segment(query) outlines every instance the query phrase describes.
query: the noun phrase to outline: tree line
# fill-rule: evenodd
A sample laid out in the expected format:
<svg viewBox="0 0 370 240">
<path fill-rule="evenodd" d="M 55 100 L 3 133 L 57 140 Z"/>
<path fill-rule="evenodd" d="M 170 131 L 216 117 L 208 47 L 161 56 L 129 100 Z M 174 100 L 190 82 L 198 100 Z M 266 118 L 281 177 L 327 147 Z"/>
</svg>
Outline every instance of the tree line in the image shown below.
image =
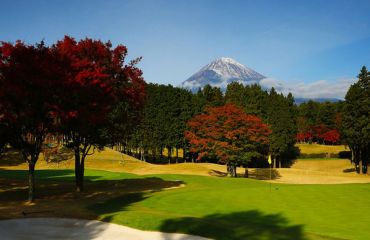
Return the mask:
<svg viewBox="0 0 370 240">
<path fill-rule="evenodd" d="M 352 159 L 356 164 L 356 170 L 360 169 L 359 164 L 364 163 L 361 168 L 366 172 L 368 155 L 368 135 L 366 128 L 369 123 L 369 105 L 368 88 L 369 74 L 365 67 L 359 76 L 359 82 L 351 86 L 344 101 L 322 103 L 309 101 L 296 106 L 292 94 L 285 95 L 277 93 L 275 89 L 265 90 L 256 84 L 245 86 L 234 81 L 228 85 L 225 94 L 220 88 L 207 85 L 195 93 L 169 85 L 147 84 L 148 93 L 144 103 L 143 115 L 140 122 L 130 135 L 125 136 L 124 146 L 129 146 L 125 151 L 129 154 L 131 149 L 144 149 L 141 151 L 130 152 L 139 156 L 148 161 L 160 163 L 167 163 L 183 161 L 190 161 L 225 162 L 215 154 L 211 156 L 200 150 L 185 133 L 192 128 L 193 120 L 202 114 L 213 113 L 218 114 L 215 108 L 231 104 L 240 109 L 246 114 L 259 117 L 263 123 L 267 124 L 271 132 L 268 137 L 268 151 L 262 151 L 264 158 L 250 158 L 245 162 L 241 161 L 239 165 L 246 166 L 246 162 L 251 166 L 267 166 L 266 155 L 271 154 L 274 167 L 288 167 L 300 152 L 295 146 L 296 143 L 344 144 L 349 146 L 352 152 Z M 179 158 L 178 154 L 172 155 L 171 149 L 180 149 L 184 150 L 184 158 Z M 164 148 L 170 149 L 168 157 L 162 154 Z M 354 123 L 362 121 L 359 125 Z"/>
<path fill-rule="evenodd" d="M 140 123 L 136 127 L 129 135 L 122 136 L 121 144 L 124 152 L 152 162 L 167 163 L 183 161 L 194 161 L 221 162 L 220 158 L 215 155 L 211 156 L 203 156 L 203 152 L 195 151 L 190 139 L 185 136 L 185 132 L 190 128 L 192 118 L 209 110 L 213 111 L 209 107 L 219 107 L 232 104 L 246 114 L 259 117 L 263 123 L 267 124 L 272 131 L 268 138 L 268 145 L 269 151 L 264 151 L 264 161 L 259 160 L 251 161 L 252 166 L 267 166 L 266 156 L 268 152 L 272 155 L 275 165 L 282 166 L 289 166 L 297 154 L 297 150 L 294 146 L 297 132 L 296 115 L 297 111 L 292 94 L 287 96 L 277 93 L 274 88 L 269 91 L 264 90 L 258 85 L 245 86 L 239 83 L 234 82 L 229 84 L 224 94 L 220 88 L 207 85 L 194 94 L 187 90 L 169 85 L 147 84 L 147 93 Z M 180 159 L 176 153 L 173 157 L 171 149 L 180 149 L 184 151 L 184 157 Z M 170 150 L 167 157 L 162 154 L 164 147 Z"/>
<path fill-rule="evenodd" d="M 314 142 L 324 144 L 341 144 L 341 128 L 343 112 L 344 103 L 343 101 L 335 102 L 327 102 L 321 103 L 310 100 L 310 101 L 300 104 L 297 108 L 298 112 L 297 119 L 298 133 L 296 137 L 297 142 L 304 143 L 312 143 Z"/>
</svg>

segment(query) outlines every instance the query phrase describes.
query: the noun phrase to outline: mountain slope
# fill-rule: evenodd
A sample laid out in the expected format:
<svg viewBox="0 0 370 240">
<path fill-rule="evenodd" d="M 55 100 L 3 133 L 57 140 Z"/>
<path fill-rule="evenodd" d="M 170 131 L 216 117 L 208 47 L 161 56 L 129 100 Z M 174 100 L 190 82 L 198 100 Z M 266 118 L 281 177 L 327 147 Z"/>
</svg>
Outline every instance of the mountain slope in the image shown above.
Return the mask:
<svg viewBox="0 0 370 240">
<path fill-rule="evenodd" d="M 235 81 L 243 84 L 244 85 L 258 84 L 265 90 L 269 91 L 273 86 L 276 91 L 286 94 L 291 91 L 294 95 L 296 104 L 301 104 L 310 100 L 318 102 L 337 102 L 341 100 L 337 98 L 316 97 L 310 98 L 301 97 L 298 92 L 291 89 L 275 79 L 265 77 L 265 76 L 243 65 L 231 58 L 222 57 L 213 61 L 202 68 L 188 79 L 181 84 L 181 87 L 190 90 L 194 92 L 208 84 L 212 86 L 221 88 L 222 91 L 225 92 L 228 84 Z"/>
<path fill-rule="evenodd" d="M 199 71 L 183 82 L 181 86 L 188 89 L 192 91 L 196 91 L 198 89 L 203 87 L 208 84 L 219 87 L 224 91 L 230 82 L 236 81 L 242 83 L 246 85 L 249 84 L 258 83 L 266 77 L 259 73 L 243 65 L 231 58 L 222 57 L 213 61 L 209 64 L 200 69 Z"/>
<path fill-rule="evenodd" d="M 333 102 L 333 103 L 342 101 L 344 101 L 338 98 L 303 98 L 297 97 L 296 99 L 295 97 L 295 102 L 298 106 L 299 105 L 303 103 L 307 103 L 305 102 L 312 101 L 321 103 L 328 102 Z"/>
</svg>

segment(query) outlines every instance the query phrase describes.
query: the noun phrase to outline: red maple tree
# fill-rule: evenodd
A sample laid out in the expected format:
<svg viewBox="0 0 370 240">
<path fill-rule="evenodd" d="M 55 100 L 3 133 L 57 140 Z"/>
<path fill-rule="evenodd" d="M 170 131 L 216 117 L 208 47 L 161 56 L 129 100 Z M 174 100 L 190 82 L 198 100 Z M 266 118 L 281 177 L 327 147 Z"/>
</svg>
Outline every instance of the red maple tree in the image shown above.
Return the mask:
<svg viewBox="0 0 370 240">
<path fill-rule="evenodd" d="M 139 107 L 143 104 L 145 93 L 145 83 L 142 76 L 142 71 L 135 66 L 139 59 L 135 60 L 128 64 L 125 64 L 125 58 L 127 54 L 127 49 L 124 45 L 119 45 L 113 48 L 111 42 L 104 42 L 87 38 L 77 41 L 70 37 L 66 36 L 63 40 L 57 42 L 53 48 L 58 54 L 64 64 L 63 69 L 67 72 L 66 77 L 63 82 L 63 91 L 60 95 L 61 108 L 57 114 L 60 117 L 62 133 L 68 138 L 69 146 L 75 151 L 75 165 L 76 187 L 77 191 L 83 191 L 84 165 L 85 159 L 89 152 L 94 147 L 103 147 L 107 139 L 102 138 L 102 133 L 109 124 L 109 114 L 116 105 L 124 102 L 131 106 Z"/>
<path fill-rule="evenodd" d="M 10 133 L 8 141 L 22 153 L 23 160 L 29 164 L 29 201 L 34 201 L 34 174 L 35 166 L 42 148 L 43 141 L 46 135 L 55 130 L 55 119 L 53 113 L 57 108 L 57 103 L 59 99 L 56 96 L 57 91 L 60 87 L 64 74 L 60 67 L 59 59 L 53 51 L 42 42 L 35 45 L 28 45 L 18 40 L 15 44 L 4 42 L 0 43 L 0 119 L 1 125 L 5 126 Z"/>
<path fill-rule="evenodd" d="M 313 134 L 310 132 L 299 132 L 301 133 L 297 133 L 296 138 L 297 142 L 304 142 L 312 140 Z"/>
<path fill-rule="evenodd" d="M 195 116 L 187 122 L 188 130 L 184 133 L 191 146 L 190 151 L 198 153 L 197 161 L 205 157 L 214 158 L 228 165 L 228 170 L 231 170 L 230 174 L 236 176 L 236 165 L 240 163 L 244 163 L 254 158 L 261 157 L 268 142 L 268 137 L 271 132 L 267 125 L 263 123 L 259 117 L 247 114 L 241 109 L 232 104 L 228 104 L 220 107 L 209 107 L 205 109 L 204 113 Z"/>
<path fill-rule="evenodd" d="M 340 138 L 340 133 L 336 130 L 330 130 L 326 132 L 321 135 L 321 137 L 324 141 L 324 142 L 333 144 L 339 142 Z"/>
</svg>

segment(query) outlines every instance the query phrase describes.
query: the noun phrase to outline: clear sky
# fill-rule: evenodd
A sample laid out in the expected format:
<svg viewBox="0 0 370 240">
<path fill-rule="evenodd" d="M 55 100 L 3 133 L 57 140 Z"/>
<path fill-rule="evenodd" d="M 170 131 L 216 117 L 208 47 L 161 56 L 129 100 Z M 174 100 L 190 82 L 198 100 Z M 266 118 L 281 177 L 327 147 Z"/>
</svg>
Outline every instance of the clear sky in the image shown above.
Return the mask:
<svg viewBox="0 0 370 240">
<path fill-rule="evenodd" d="M 77 38 L 90 37 L 105 40 L 110 40 L 115 44 L 121 43 L 129 48 L 129 58 L 144 56 L 140 66 L 143 70 L 146 81 L 160 83 L 178 85 L 215 58 L 223 56 L 230 57 L 270 78 L 283 83 L 296 91 L 308 91 L 326 87 L 329 92 L 331 84 L 336 84 L 339 90 L 345 88 L 356 76 L 363 64 L 370 67 L 370 1 L 311 0 L 303 1 L 273 0 L 237 1 L 216 0 L 120 1 L 79 1 L 55 0 L 33 1 L 1 0 L 0 29 L 0 40 L 7 41 L 23 40 L 28 43 L 34 43 L 43 39 L 48 43 L 52 43 L 66 35 Z M 333 95 L 343 95 L 345 91 L 340 91 Z"/>
</svg>

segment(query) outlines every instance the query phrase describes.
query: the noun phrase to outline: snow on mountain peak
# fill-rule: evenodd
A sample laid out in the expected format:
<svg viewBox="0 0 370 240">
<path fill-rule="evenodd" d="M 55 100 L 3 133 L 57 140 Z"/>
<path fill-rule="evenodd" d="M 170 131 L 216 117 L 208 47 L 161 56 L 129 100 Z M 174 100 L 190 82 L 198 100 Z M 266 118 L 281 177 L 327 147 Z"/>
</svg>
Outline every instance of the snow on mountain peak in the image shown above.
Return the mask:
<svg viewBox="0 0 370 240">
<path fill-rule="evenodd" d="M 224 90 L 226 89 L 228 83 L 235 81 L 245 84 L 250 84 L 257 83 L 266 77 L 251 69 L 241 64 L 235 60 L 231 58 L 227 57 L 220 57 L 210 63 L 202 68 L 188 79 L 182 83 L 182 87 L 195 91 L 199 88 L 201 88 L 208 84 L 219 87 Z"/>
</svg>

